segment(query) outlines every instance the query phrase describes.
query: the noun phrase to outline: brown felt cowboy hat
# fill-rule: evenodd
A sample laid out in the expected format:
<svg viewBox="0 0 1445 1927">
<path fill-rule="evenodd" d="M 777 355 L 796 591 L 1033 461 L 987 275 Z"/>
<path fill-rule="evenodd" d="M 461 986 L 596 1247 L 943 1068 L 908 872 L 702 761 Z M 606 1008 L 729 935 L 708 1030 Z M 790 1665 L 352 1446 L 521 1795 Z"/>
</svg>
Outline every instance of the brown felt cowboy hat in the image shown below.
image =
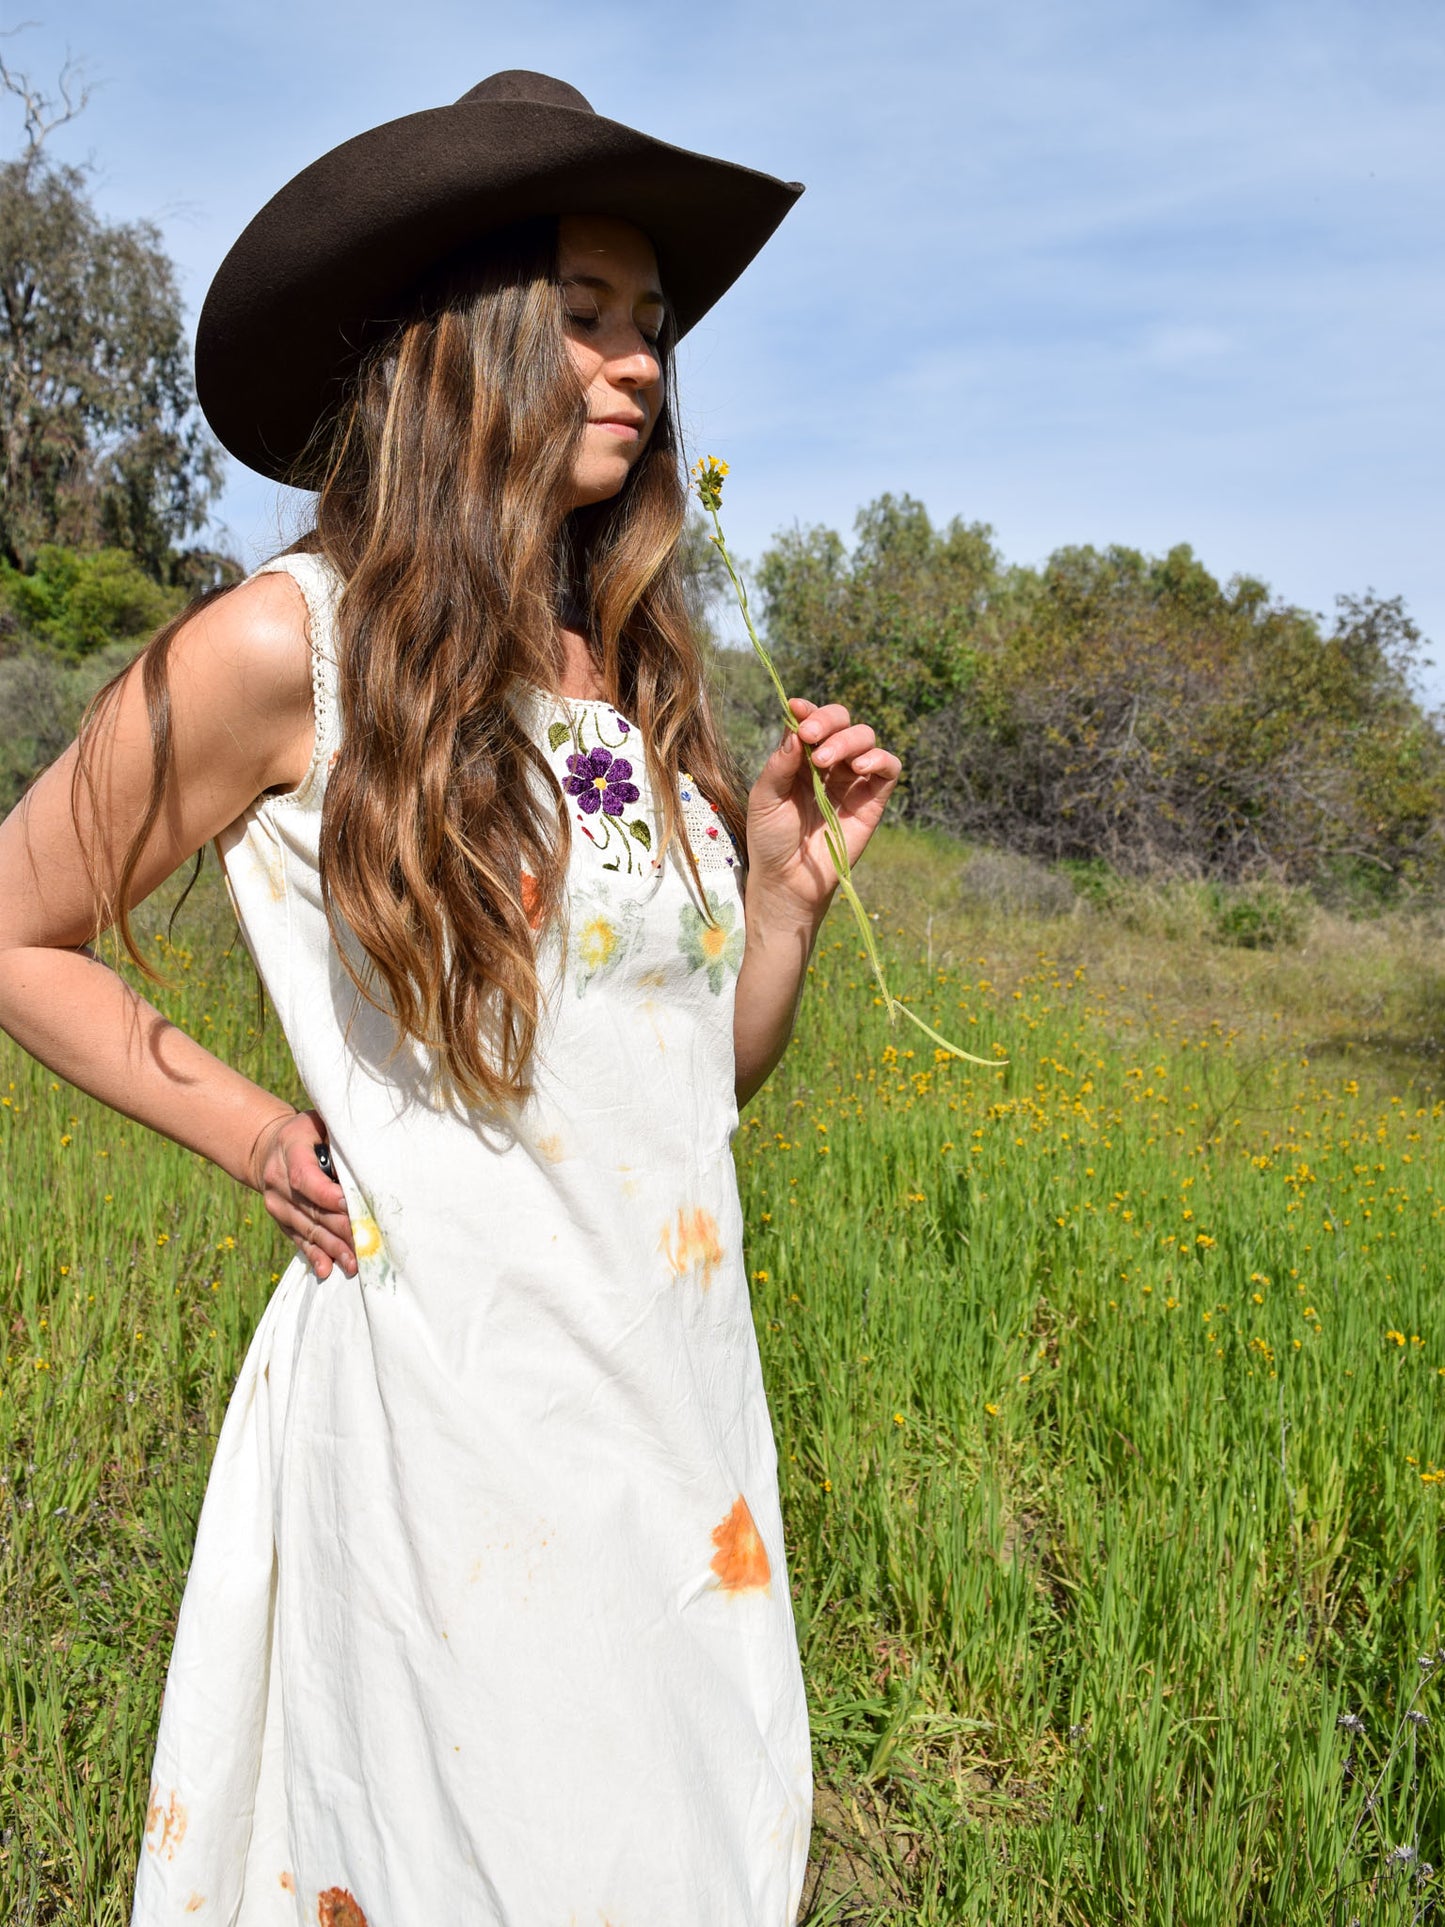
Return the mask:
<svg viewBox="0 0 1445 1927">
<path fill-rule="evenodd" d="M 381 322 L 398 317 L 429 271 L 495 230 L 533 216 L 594 213 L 625 218 L 650 236 L 678 335 L 692 327 L 738 277 L 803 191 L 802 186 L 662 142 L 596 113 L 577 89 L 542 74 L 509 70 L 484 80 L 452 105 L 404 116 L 350 139 L 306 168 L 272 198 L 233 245 L 214 278 L 199 320 L 195 366 L 198 397 L 208 422 L 225 447 L 250 467 L 276 480 L 301 479 L 297 462 L 340 397 L 344 380 Z"/>
</svg>

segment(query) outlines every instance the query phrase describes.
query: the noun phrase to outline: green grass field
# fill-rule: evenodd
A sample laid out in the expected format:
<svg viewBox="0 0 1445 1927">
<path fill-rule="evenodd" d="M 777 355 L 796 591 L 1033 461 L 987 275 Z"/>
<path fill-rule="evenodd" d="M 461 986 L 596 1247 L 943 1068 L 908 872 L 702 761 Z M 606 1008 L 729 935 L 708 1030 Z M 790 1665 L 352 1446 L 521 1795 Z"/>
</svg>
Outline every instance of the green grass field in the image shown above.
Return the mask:
<svg viewBox="0 0 1445 1927">
<path fill-rule="evenodd" d="M 1435 1919 L 1445 1844 L 1440 1526 L 1445 1497 L 1445 1107 L 1439 1091 L 1445 991 L 1438 938 L 1421 925 L 1314 922 L 1300 949 L 1240 952 L 1210 944 L 1184 893 L 1122 914 L 1013 915 L 959 885 L 966 853 L 944 842 L 893 831 L 859 873 L 896 977 L 922 1014 L 1006 1068 L 938 1061 L 919 1034 L 887 1029 L 845 921 L 829 922 L 795 1044 L 737 1139 L 759 1334 L 775 1418 L 819 1779 L 809 1920 L 941 1923 L 1412 1923 Z M 159 1691 L 212 1441 L 249 1334 L 288 1251 L 255 1201 L 194 1158 L 97 1109 L 8 1048 L 0 1049 L 5 1354 L 0 1390 L 0 1734 L 0 1918 L 102 1927 L 125 1920 Z M 180 912 L 168 1008 L 254 1077 L 298 1095 L 275 1018 L 260 1022 L 252 978 L 214 886 Z"/>
</svg>

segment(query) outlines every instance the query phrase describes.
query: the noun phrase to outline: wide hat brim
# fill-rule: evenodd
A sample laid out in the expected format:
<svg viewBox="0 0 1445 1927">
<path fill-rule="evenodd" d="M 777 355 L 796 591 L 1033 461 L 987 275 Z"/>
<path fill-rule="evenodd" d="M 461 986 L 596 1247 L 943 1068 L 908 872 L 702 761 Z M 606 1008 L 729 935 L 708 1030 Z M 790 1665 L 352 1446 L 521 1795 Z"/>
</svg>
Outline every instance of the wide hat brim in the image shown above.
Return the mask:
<svg viewBox="0 0 1445 1927">
<path fill-rule="evenodd" d="M 407 299 L 435 267 L 512 222 L 542 215 L 604 214 L 629 220 L 651 238 L 677 334 L 686 333 L 736 280 L 803 191 L 802 186 L 663 142 L 597 114 L 566 84 L 521 74 L 496 76 L 453 105 L 412 114 L 367 131 L 327 153 L 284 186 L 245 229 L 214 277 L 201 313 L 194 360 L 198 399 L 214 434 L 237 459 L 274 480 L 306 482 L 301 460 L 339 401 L 361 351 L 406 312 Z"/>
</svg>

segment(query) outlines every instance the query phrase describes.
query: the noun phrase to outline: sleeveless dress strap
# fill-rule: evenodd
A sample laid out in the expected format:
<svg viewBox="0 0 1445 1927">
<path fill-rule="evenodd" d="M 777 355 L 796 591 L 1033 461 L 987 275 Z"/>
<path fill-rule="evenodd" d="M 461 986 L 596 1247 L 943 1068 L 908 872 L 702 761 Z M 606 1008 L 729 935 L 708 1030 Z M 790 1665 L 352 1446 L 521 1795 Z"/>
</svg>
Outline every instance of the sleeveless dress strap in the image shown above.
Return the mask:
<svg viewBox="0 0 1445 1927">
<path fill-rule="evenodd" d="M 276 557 L 258 567 L 252 574 L 286 573 L 296 582 L 306 602 L 315 728 L 314 748 L 308 770 L 296 789 L 271 801 L 301 806 L 319 799 L 329 765 L 340 745 L 339 669 L 336 646 L 336 606 L 344 584 L 329 560 L 316 553 L 294 552 Z"/>
</svg>

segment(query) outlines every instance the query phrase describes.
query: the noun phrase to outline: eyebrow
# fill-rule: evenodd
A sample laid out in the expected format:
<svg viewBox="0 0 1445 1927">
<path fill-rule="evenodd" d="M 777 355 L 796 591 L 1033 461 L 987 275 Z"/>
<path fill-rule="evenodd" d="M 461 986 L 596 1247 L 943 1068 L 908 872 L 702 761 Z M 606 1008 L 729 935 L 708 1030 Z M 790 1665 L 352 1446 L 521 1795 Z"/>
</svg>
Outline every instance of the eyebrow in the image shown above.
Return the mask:
<svg viewBox="0 0 1445 1927">
<path fill-rule="evenodd" d="M 584 274 L 570 274 L 562 278 L 562 286 L 574 285 L 611 294 L 617 293 L 616 286 L 604 277 Z M 665 309 L 667 305 L 665 297 L 659 289 L 646 289 L 639 297 L 637 305 L 661 307 Z"/>
</svg>

